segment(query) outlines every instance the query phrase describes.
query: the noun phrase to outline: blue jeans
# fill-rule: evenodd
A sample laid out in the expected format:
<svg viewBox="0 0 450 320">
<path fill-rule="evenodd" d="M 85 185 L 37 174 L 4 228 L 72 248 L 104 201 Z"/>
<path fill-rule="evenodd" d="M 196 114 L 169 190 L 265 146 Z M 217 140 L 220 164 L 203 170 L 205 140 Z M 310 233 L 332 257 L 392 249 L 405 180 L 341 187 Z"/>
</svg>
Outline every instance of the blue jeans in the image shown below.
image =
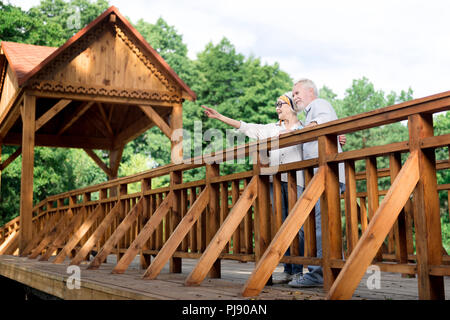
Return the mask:
<svg viewBox="0 0 450 320">
<path fill-rule="evenodd" d="M 289 206 L 288 205 L 288 191 L 286 182 L 281 182 L 281 186 L 282 220 L 284 221 L 288 215 L 289 211 L 288 210 Z M 303 265 L 292 264 L 284 263 L 284 272 L 290 274 L 303 273 Z M 270 187 L 270 194 L 272 206 L 273 211 L 275 211 L 274 207 L 273 194 L 273 185 L 271 182 Z M 303 243 L 301 239 L 299 239 L 299 251 L 301 257 L 304 253 L 304 248 Z M 303 187 L 297 185 L 297 199 L 301 195 L 303 191 Z M 284 256 L 290 256 L 290 248 L 288 248 Z"/>
<path fill-rule="evenodd" d="M 315 214 L 316 236 L 316 257 L 322 258 L 322 247 L 321 224 L 321 217 L 320 198 L 315 207 Z M 323 271 L 321 266 L 308 266 L 308 273 L 303 276 L 317 282 L 323 282 Z M 299 233 L 300 247 L 300 255 L 304 255 L 304 231 L 302 227 Z M 345 184 L 340 183 L 340 193 L 342 194 L 345 190 Z"/>
</svg>

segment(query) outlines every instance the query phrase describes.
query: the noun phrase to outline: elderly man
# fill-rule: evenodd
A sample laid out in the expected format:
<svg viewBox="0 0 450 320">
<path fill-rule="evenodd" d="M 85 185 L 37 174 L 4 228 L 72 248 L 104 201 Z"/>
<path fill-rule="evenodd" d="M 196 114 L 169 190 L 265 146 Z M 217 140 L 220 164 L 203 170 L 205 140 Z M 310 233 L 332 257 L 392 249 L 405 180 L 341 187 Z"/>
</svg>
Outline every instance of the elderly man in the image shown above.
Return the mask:
<svg viewBox="0 0 450 320">
<path fill-rule="evenodd" d="M 329 121 L 336 120 L 337 116 L 331 104 L 327 101 L 318 97 L 318 91 L 313 81 L 306 79 L 301 79 L 294 84 L 293 91 L 293 99 L 298 109 L 302 110 L 306 113 L 305 127 L 309 127 L 322 124 Z M 289 286 L 298 288 L 305 287 L 323 286 L 323 274 L 321 266 L 308 266 L 309 272 L 303 275 L 300 274 L 288 283 Z M 322 257 L 321 217 L 320 206 L 320 199 L 315 206 L 316 237 L 317 245 L 317 257 Z M 303 160 L 318 158 L 318 140 L 303 144 Z M 344 163 L 339 163 L 339 178 L 342 193 L 345 188 L 345 178 Z M 303 255 L 304 241 L 303 228 L 300 232 L 300 254 Z M 338 152 L 343 152 L 340 145 L 338 142 Z"/>
</svg>

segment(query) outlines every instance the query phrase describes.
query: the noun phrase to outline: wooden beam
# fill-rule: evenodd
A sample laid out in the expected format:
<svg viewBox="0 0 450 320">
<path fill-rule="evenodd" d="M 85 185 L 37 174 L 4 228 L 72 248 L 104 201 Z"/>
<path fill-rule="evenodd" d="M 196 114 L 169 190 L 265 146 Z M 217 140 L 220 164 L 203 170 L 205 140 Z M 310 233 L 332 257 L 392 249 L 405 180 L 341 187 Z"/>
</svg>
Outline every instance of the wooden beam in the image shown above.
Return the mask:
<svg viewBox="0 0 450 320">
<path fill-rule="evenodd" d="M 140 214 L 142 214 L 143 204 L 143 198 L 141 197 L 135 206 L 128 212 L 126 216 L 107 241 L 95 257 L 88 267 L 89 270 L 96 269 L 100 266 L 117 243 L 121 240 L 125 233 L 137 219 Z"/>
<path fill-rule="evenodd" d="M 7 135 L 9 131 L 13 126 L 19 118 L 21 114 L 21 104 L 24 99 L 24 94 L 18 101 L 16 104 L 15 100 L 18 96 L 11 100 L 12 106 L 8 106 L 4 109 L 7 110 L 10 108 L 14 108 L 10 112 L 6 114 L 6 116 L 1 118 L 0 121 L 0 140 L 1 142 L 6 135 Z M 18 94 L 22 94 L 22 88 L 18 93 Z"/>
<path fill-rule="evenodd" d="M 35 131 L 37 131 L 49 121 L 69 104 L 73 101 L 71 100 L 62 99 L 58 102 L 37 120 L 35 126 Z"/>
<path fill-rule="evenodd" d="M 440 217 L 440 209 L 439 200 L 437 188 L 435 149 L 421 149 L 421 143 L 423 139 L 434 135 L 433 128 L 433 114 L 417 114 L 412 116 L 408 120 L 411 153 L 417 151 L 418 153 L 420 176 L 416 189 L 414 190 L 413 205 L 416 248 L 418 275 L 418 287 L 419 299 L 445 299 L 444 280 L 442 276 L 434 276 L 429 274 L 429 267 L 432 265 L 438 265 L 442 264 L 442 235 Z"/>
<path fill-rule="evenodd" d="M 114 137 L 113 147 L 108 149 L 114 149 L 126 144 L 130 141 L 138 137 L 150 128 L 154 123 L 146 117 L 142 117 L 131 126 L 128 127 L 123 130 Z"/>
<path fill-rule="evenodd" d="M 110 135 L 110 136 L 114 136 L 114 132 L 112 128 L 109 120 L 108 119 L 104 109 L 101 103 L 99 102 L 97 102 L 97 105 L 99 109 L 101 117 Z"/>
<path fill-rule="evenodd" d="M 147 106 L 139 105 L 140 108 L 148 118 L 156 124 L 166 136 L 170 139 L 172 135 L 172 130 L 166 122 L 151 106 Z"/>
<path fill-rule="evenodd" d="M 81 136 L 60 136 L 48 134 L 35 134 L 35 146 L 57 147 L 68 148 L 81 148 L 96 149 L 109 150 L 113 148 L 113 140 L 106 138 L 96 138 Z M 3 142 L 4 145 L 21 145 L 22 139 L 22 134 L 10 132 L 4 139 Z"/>
<path fill-rule="evenodd" d="M 368 227 L 357 244 L 331 288 L 326 299 L 338 300 L 336 299 L 350 299 L 372 261 L 395 222 L 400 212 L 408 200 L 416 185 L 419 180 L 419 167 L 418 152 L 416 151 L 411 153 L 408 159 L 400 171 L 385 197 L 369 223 Z"/>
<path fill-rule="evenodd" d="M 107 175 L 109 178 L 113 177 L 113 173 L 111 169 L 107 167 L 105 163 L 101 160 L 93 150 L 87 149 L 83 149 L 94 161 Z"/>
<path fill-rule="evenodd" d="M 20 253 L 24 250 L 28 242 L 32 239 L 33 233 L 32 223 L 33 207 L 33 181 L 34 163 L 35 127 L 36 97 L 25 94 L 24 99 L 24 112 L 22 120 L 23 124 L 22 143 L 22 161 L 21 184 L 20 209 Z"/>
<path fill-rule="evenodd" d="M 87 233 L 103 212 L 101 204 L 98 204 L 92 213 L 90 213 L 88 217 L 73 235 L 69 239 L 64 247 L 56 257 L 52 263 L 62 263 L 66 257 L 71 251 L 78 243 L 85 234 Z"/>
<path fill-rule="evenodd" d="M 198 285 L 202 282 L 228 242 L 246 214 L 248 210 L 255 200 L 257 196 L 258 181 L 258 177 L 255 175 L 245 189 L 240 198 L 232 208 L 225 220 L 211 241 L 196 265 L 185 281 L 185 286 L 193 286 Z"/>
<path fill-rule="evenodd" d="M 0 172 L 6 169 L 8 165 L 12 163 L 22 152 L 22 147 L 19 147 L 15 152 L 8 157 L 5 161 L 1 163 L 0 168 Z"/>
<path fill-rule="evenodd" d="M 170 259 L 183 239 L 198 219 L 202 213 L 204 211 L 209 200 L 209 188 L 206 187 L 201 193 L 195 202 L 170 236 L 150 266 L 146 271 L 143 277 L 145 279 L 155 279 L 169 259 Z"/>
<path fill-rule="evenodd" d="M 260 292 L 267 282 L 289 246 L 301 228 L 313 208 L 325 189 L 325 168 L 320 168 L 308 185 L 306 189 L 297 201 L 268 247 L 257 264 L 254 270 L 244 286 L 242 293 L 243 297 L 255 296 Z"/>
<path fill-rule="evenodd" d="M 119 261 L 116 266 L 111 273 L 120 274 L 125 272 L 129 265 L 145 244 L 145 243 L 151 236 L 156 229 L 160 224 L 162 220 L 167 214 L 172 206 L 174 196 L 174 192 L 170 192 L 142 229 L 138 235 L 129 247 L 123 257 Z"/>
<path fill-rule="evenodd" d="M 110 211 L 105 216 L 102 221 L 89 238 L 84 244 L 80 250 L 70 263 L 70 265 L 79 265 L 85 258 L 89 253 L 94 246 L 101 238 L 104 234 L 107 228 L 110 227 L 120 210 L 121 205 L 119 200 Z"/>
<path fill-rule="evenodd" d="M 69 120 L 64 124 L 62 125 L 57 134 L 58 136 L 61 135 L 75 123 L 85 112 L 89 110 L 89 108 L 94 104 L 93 100 L 88 102 L 84 103 L 78 107 L 77 107 L 75 111 L 71 116 Z"/>
<path fill-rule="evenodd" d="M 120 164 L 121 161 L 124 148 L 124 145 L 122 145 L 117 148 L 110 150 L 109 158 L 110 166 L 110 170 L 112 174 L 111 179 L 117 178 Z"/>
</svg>

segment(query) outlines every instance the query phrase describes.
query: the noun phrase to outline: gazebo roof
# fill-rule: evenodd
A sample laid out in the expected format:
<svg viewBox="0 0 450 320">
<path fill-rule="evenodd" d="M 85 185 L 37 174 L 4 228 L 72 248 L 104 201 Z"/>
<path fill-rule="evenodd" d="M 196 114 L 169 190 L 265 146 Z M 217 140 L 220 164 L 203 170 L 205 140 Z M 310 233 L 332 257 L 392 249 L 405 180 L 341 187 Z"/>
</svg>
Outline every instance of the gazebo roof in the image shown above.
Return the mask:
<svg viewBox="0 0 450 320">
<path fill-rule="evenodd" d="M 196 95 L 126 19 L 112 6 L 84 28 L 77 33 L 59 48 L 40 46 L 5 41 L 1 43 L 0 62 L 0 140 L 2 144 L 22 145 L 22 122 L 20 118 L 20 107 L 26 94 L 36 97 L 36 127 L 35 146 L 45 146 L 113 150 L 120 148 L 156 124 L 169 138 L 173 127 L 172 118 L 174 108 L 180 108 L 184 99 L 195 100 Z M 180 125 L 178 119 L 176 126 Z"/>
</svg>

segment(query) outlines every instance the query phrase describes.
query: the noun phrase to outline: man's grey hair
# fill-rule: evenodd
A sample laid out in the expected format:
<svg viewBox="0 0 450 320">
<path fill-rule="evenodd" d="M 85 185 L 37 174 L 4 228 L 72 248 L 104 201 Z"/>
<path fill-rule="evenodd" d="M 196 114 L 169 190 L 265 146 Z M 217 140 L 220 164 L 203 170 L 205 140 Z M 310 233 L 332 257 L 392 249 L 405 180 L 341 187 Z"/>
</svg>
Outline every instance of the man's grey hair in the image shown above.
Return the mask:
<svg viewBox="0 0 450 320">
<path fill-rule="evenodd" d="M 312 88 L 314 93 L 315 97 L 318 97 L 318 92 L 317 88 L 315 84 L 312 80 L 306 78 L 302 78 L 302 79 L 297 80 L 294 85 L 295 87 L 297 84 L 301 84 L 304 88 Z"/>
</svg>

